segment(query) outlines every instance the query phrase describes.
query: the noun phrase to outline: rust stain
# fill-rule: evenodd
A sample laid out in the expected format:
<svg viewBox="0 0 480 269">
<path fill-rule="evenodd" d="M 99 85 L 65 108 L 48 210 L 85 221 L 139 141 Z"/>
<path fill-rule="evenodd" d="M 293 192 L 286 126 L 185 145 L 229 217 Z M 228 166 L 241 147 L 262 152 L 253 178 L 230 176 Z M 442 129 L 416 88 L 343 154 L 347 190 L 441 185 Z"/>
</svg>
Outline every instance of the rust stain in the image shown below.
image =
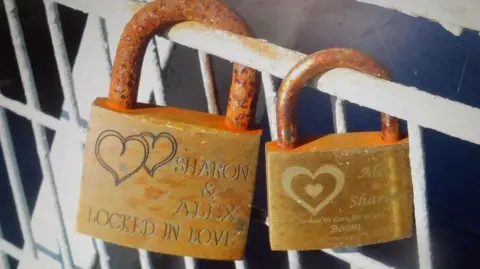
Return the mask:
<svg viewBox="0 0 480 269">
<path fill-rule="evenodd" d="M 376 61 L 369 56 L 360 51 L 348 48 L 331 48 L 316 52 L 303 58 L 291 69 L 283 81 L 278 91 L 277 98 L 277 116 L 278 146 L 282 148 L 289 149 L 295 148 L 298 142 L 297 126 L 295 122 L 296 112 L 296 104 L 299 91 L 306 83 L 310 79 L 318 75 L 323 74 L 332 69 L 339 68 L 350 68 L 360 72 L 384 79 L 390 79 L 389 73 Z M 383 113 L 381 114 L 382 130 L 382 139 L 389 142 L 394 142 L 399 141 L 400 137 L 399 128 L 399 120 L 392 116 Z"/>
<path fill-rule="evenodd" d="M 279 54 L 277 51 L 273 50 L 269 43 L 265 42 L 263 42 L 259 43 L 258 40 L 254 40 L 246 38 L 242 39 L 241 43 L 259 53 L 272 59 L 278 59 L 282 57 L 284 55 Z"/>
<path fill-rule="evenodd" d="M 143 199 L 131 197 L 126 200 L 127 204 L 133 208 L 140 207 L 138 206 L 143 206 L 145 201 Z"/>
<path fill-rule="evenodd" d="M 168 193 L 168 191 L 167 191 L 153 187 L 152 188 L 151 186 L 144 189 L 144 198 L 149 199 L 157 199 L 161 196 Z"/>
<path fill-rule="evenodd" d="M 149 210 L 156 212 L 160 212 L 164 210 L 164 207 L 162 206 L 152 206 L 147 208 L 149 208 Z"/>
<path fill-rule="evenodd" d="M 112 78 L 110 86 L 109 97 L 115 108 L 131 109 L 135 107 L 141 68 L 146 48 L 151 38 L 158 32 L 164 30 L 174 24 L 186 21 L 195 21 L 219 29 L 246 36 L 250 36 L 247 25 L 237 14 L 220 1 L 214 0 L 205 0 L 201 1 L 191 0 L 158 0 L 149 3 L 139 9 L 125 27 L 119 42 L 112 71 Z M 225 124 L 232 129 L 247 129 L 254 115 L 253 99 L 258 91 L 256 84 L 256 70 L 234 63 L 233 72 Z"/>
</svg>

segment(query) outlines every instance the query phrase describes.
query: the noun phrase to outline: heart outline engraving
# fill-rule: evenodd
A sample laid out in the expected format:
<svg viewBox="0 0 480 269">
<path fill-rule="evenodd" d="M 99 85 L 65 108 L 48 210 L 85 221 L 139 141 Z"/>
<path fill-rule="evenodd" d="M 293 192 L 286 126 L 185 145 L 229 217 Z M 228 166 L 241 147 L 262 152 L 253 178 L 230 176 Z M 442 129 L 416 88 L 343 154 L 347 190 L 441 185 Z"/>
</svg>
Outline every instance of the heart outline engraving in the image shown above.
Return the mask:
<svg viewBox="0 0 480 269">
<path fill-rule="evenodd" d="M 124 138 L 119 132 L 112 130 L 104 130 L 98 137 L 95 146 L 95 154 L 97 159 L 102 167 L 110 173 L 114 177 L 115 183 L 115 187 L 122 183 L 128 179 L 140 170 L 142 169 L 146 162 L 149 154 L 149 147 L 146 141 L 138 135 L 134 135 Z M 134 169 L 129 173 L 121 178 L 120 179 L 116 171 L 105 162 L 101 156 L 100 147 L 102 141 L 109 137 L 114 137 L 120 140 L 122 147 L 120 154 L 121 157 L 124 154 L 126 149 L 126 145 L 128 141 L 135 141 L 140 142 L 143 147 L 144 151 L 142 162 Z"/>
<path fill-rule="evenodd" d="M 297 166 L 291 167 L 285 170 L 282 174 L 282 186 L 287 195 L 303 207 L 313 215 L 316 216 L 318 212 L 339 195 L 343 188 L 345 183 L 345 176 L 343 171 L 336 166 L 327 164 L 323 166 L 318 169 L 313 173 L 309 170 L 303 167 Z M 328 174 L 332 175 L 336 179 L 335 188 L 332 193 L 328 196 L 320 203 L 314 208 L 295 193 L 292 188 L 291 185 L 294 178 L 299 175 L 305 175 L 310 177 L 313 181 L 321 174 Z"/>
<path fill-rule="evenodd" d="M 155 143 L 161 139 L 166 139 L 170 142 L 172 146 L 172 150 L 168 156 L 164 159 L 161 161 L 157 163 L 151 168 L 147 167 L 147 163 L 149 156 L 147 156 L 146 160 L 143 166 L 146 172 L 152 177 L 153 177 L 156 170 L 161 167 L 168 163 L 173 159 L 176 154 L 178 146 L 176 139 L 169 133 L 165 132 L 159 133 L 156 137 L 153 133 L 149 132 L 145 132 L 139 135 L 147 144 L 150 149 L 150 146 L 148 142 L 145 138 L 147 136 L 151 138 L 152 138 L 153 142 L 152 143 L 152 149 L 156 148 L 155 147 Z"/>
</svg>

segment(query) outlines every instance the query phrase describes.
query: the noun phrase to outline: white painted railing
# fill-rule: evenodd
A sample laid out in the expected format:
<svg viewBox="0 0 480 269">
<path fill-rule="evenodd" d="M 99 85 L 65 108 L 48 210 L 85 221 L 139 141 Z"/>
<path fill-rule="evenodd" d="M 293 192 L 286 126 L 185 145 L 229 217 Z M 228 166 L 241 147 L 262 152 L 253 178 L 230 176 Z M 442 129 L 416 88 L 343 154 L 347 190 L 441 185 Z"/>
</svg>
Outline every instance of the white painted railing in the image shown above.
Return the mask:
<svg viewBox="0 0 480 269">
<path fill-rule="evenodd" d="M 74 229 L 75 215 L 76 201 L 81 169 L 81 145 L 85 138 L 85 128 L 80 125 L 80 118 L 88 118 L 90 101 L 101 91 L 91 91 L 75 88 L 76 84 L 68 59 L 58 18 L 57 2 L 90 14 L 88 25 L 95 26 L 97 38 L 100 42 L 102 58 L 94 59 L 103 63 L 104 83 L 96 84 L 97 88 L 107 89 L 112 63 L 111 57 L 115 42 L 108 40 L 105 19 L 121 19 L 124 23 L 142 5 L 137 2 L 106 0 L 44 0 L 48 22 L 65 100 L 64 108 L 68 113 L 68 118 L 57 119 L 43 113 L 40 109 L 33 75 L 14 0 L 4 0 L 5 7 L 22 81 L 27 99 L 26 105 L 0 95 L 0 140 L 24 240 L 24 245 L 21 249 L 2 238 L 0 232 L 0 266 L 7 269 L 6 254 L 20 261 L 19 268 L 90 268 L 96 250 L 102 269 L 112 268 L 113 257 L 101 240 L 96 239 L 89 244 L 85 236 L 76 234 Z M 415 88 L 377 79 L 346 69 L 336 69 L 311 82 L 311 87 L 332 95 L 336 132 L 343 132 L 347 130 L 342 99 L 407 120 L 410 139 L 410 156 L 413 180 L 419 267 L 423 269 L 432 269 L 428 216 L 426 204 L 424 159 L 421 131 L 422 126 L 480 145 L 480 127 L 456 119 L 463 118 L 480 118 L 480 110 L 423 92 Z M 143 76 L 153 81 L 152 90 L 140 92 L 139 100 L 144 101 L 152 91 L 158 104 L 166 104 L 160 70 L 165 68 L 175 42 L 197 49 L 210 114 L 219 112 L 216 105 L 211 72 L 210 54 L 255 68 L 262 72 L 262 80 L 272 139 L 276 139 L 275 102 L 275 91 L 272 76 L 283 78 L 289 70 L 304 54 L 286 49 L 264 41 L 240 36 L 212 29 L 193 22 L 186 22 L 173 27 L 165 35 L 170 41 L 160 37 L 155 38 L 150 45 L 146 59 L 153 60 L 144 64 L 150 67 L 151 75 Z M 6 119 L 5 109 L 31 120 L 44 179 L 33 218 L 29 215 L 18 166 L 13 149 L 12 140 Z M 378 269 L 393 268 L 359 253 L 339 253 L 332 250 L 323 251 L 350 264 L 351 268 Z M 61 261 L 48 259 L 38 253 L 36 242 L 50 240 L 53 234 L 43 235 L 42 225 L 47 225 L 40 214 L 51 214 L 56 233 L 54 243 L 47 245 L 56 253 L 58 243 Z M 60 144 L 48 151 L 44 127 L 57 131 L 55 142 Z M 142 269 L 152 269 L 149 253 L 143 250 L 137 250 Z M 290 269 L 301 269 L 297 252 L 289 252 Z M 195 269 L 195 260 L 185 256 L 185 268 Z M 247 268 L 240 260 L 234 264 L 239 269 Z M 67 144 L 62 142 L 65 136 L 77 142 Z M 71 156 L 66 160 L 59 161 L 58 154 Z M 59 171 L 54 166 L 68 171 Z"/>
</svg>

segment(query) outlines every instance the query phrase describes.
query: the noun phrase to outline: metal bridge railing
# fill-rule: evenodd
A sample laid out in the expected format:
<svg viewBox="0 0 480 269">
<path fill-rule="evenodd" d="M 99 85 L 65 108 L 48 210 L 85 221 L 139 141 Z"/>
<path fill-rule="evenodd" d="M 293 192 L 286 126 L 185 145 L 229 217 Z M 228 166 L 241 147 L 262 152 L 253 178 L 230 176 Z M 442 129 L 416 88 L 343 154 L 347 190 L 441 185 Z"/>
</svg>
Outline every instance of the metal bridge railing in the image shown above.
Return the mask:
<svg viewBox="0 0 480 269">
<path fill-rule="evenodd" d="M 21 250 L 0 236 L 0 266 L 7 269 L 6 254 L 18 260 L 27 261 L 34 268 L 43 268 L 37 257 L 37 251 L 17 161 L 14 154 L 11 136 L 6 119 L 5 109 L 31 120 L 38 154 L 45 183 L 53 197 L 52 209 L 55 213 L 55 224 L 61 229 L 58 240 L 64 269 L 71 269 L 75 267 L 69 242 L 45 134 L 45 127 L 60 132 L 66 132 L 77 140 L 75 147 L 81 147 L 86 131 L 81 127 L 78 107 L 74 93 L 82 89 L 75 89 L 61 29 L 57 7 L 57 2 L 88 13 L 95 18 L 103 48 L 104 56 L 101 60 L 110 75 L 112 64 L 104 20 L 114 16 L 130 15 L 143 4 L 137 2 L 104 0 L 62 0 L 54 1 L 44 0 L 48 22 L 68 114 L 69 120 L 59 119 L 49 116 L 40 110 L 36 87 L 14 0 L 3 0 L 6 12 L 27 102 L 23 104 L 0 95 L 0 140 L 25 244 Z M 343 104 L 344 100 L 401 118 L 408 122 L 411 167 L 412 171 L 419 264 L 422 269 L 432 269 L 428 216 L 426 202 L 424 158 L 421 127 L 429 128 L 480 145 L 480 127 L 456 119 L 463 118 L 480 118 L 480 110 L 402 85 L 378 79 L 348 69 L 337 69 L 329 72 L 309 85 L 332 96 L 336 132 L 347 131 Z M 166 65 L 175 42 L 198 50 L 201 70 L 210 113 L 217 113 L 209 54 L 255 68 L 262 72 L 262 80 L 272 140 L 276 138 L 275 105 L 275 90 L 272 76 L 283 78 L 289 70 L 304 54 L 277 46 L 262 40 L 244 37 L 209 28 L 193 22 L 185 22 L 175 26 L 164 36 L 172 41 L 157 37 L 152 41 L 149 48 L 154 55 L 152 64 L 157 75 L 153 91 L 157 104 L 165 104 L 164 89 L 160 72 Z M 338 253 L 328 249 L 323 251 L 350 264 L 351 268 L 386 269 L 391 267 L 359 253 Z M 93 238 L 102 269 L 111 268 L 109 255 L 103 241 Z M 142 269 L 152 268 L 148 252 L 138 249 Z M 289 269 L 301 269 L 297 252 L 289 252 Z M 185 266 L 189 269 L 195 268 L 195 260 L 185 256 Z M 248 268 L 243 261 L 235 262 L 236 269 Z M 112 3 L 117 7 L 112 13 Z M 110 7 L 102 10 L 102 5 Z"/>
</svg>

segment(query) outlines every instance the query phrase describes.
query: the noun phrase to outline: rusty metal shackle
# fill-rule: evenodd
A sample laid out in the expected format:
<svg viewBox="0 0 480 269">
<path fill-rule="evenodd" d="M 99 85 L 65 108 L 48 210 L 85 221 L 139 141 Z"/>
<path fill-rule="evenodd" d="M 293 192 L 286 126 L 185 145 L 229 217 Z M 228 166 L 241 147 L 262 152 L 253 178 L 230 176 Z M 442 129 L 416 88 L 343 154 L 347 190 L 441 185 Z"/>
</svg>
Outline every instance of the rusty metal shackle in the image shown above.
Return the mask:
<svg viewBox="0 0 480 269">
<path fill-rule="evenodd" d="M 138 11 L 124 28 L 117 50 L 112 72 L 112 76 L 109 93 L 109 99 L 114 107 L 130 109 L 135 108 L 142 64 L 145 52 L 150 39 L 158 32 L 176 23 L 187 21 L 194 21 L 226 31 L 241 35 L 250 36 L 246 23 L 233 11 L 223 3 L 217 0 L 157 0 L 147 4 Z M 225 124 L 232 129 L 247 129 L 254 113 L 253 104 L 253 99 L 256 95 L 257 90 L 256 83 L 256 70 L 236 64 L 234 65 Z"/>
<path fill-rule="evenodd" d="M 295 148 L 298 141 L 297 126 L 295 122 L 296 114 L 296 103 L 299 92 L 308 80 L 318 75 L 323 74 L 330 70 L 337 68 L 348 68 L 377 77 L 384 79 L 390 79 L 388 72 L 377 62 L 367 55 L 359 51 L 348 48 L 332 48 L 319 51 L 309 55 L 297 63 L 289 72 L 282 82 L 277 94 L 277 116 L 278 146 L 282 148 L 291 149 Z M 382 132 L 382 140 L 390 142 L 395 142 L 400 139 L 399 120 L 397 118 L 381 112 Z"/>
</svg>

